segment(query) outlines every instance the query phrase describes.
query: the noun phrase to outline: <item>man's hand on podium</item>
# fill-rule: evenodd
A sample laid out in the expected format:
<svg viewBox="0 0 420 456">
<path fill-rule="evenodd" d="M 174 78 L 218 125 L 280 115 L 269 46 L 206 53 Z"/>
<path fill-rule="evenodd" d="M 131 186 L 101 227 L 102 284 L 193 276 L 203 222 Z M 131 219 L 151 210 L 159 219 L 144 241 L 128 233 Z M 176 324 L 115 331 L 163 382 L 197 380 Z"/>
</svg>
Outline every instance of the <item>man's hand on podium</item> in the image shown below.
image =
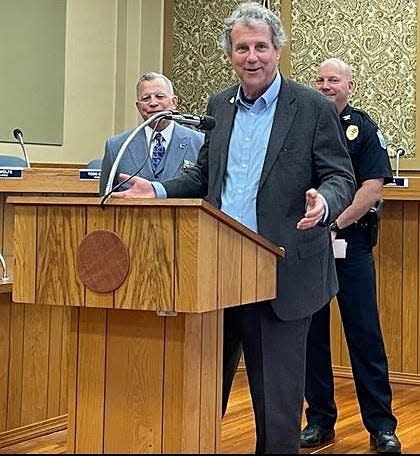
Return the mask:
<svg viewBox="0 0 420 456">
<path fill-rule="evenodd" d="M 133 176 L 128 182 L 130 186 L 130 188 L 120 192 L 114 192 L 110 195 L 116 198 L 126 198 L 130 197 L 145 198 L 155 198 L 156 196 L 154 189 L 150 181 L 146 179 L 137 176 Z M 122 180 L 128 179 L 131 176 L 120 172 L 119 177 Z"/>
</svg>

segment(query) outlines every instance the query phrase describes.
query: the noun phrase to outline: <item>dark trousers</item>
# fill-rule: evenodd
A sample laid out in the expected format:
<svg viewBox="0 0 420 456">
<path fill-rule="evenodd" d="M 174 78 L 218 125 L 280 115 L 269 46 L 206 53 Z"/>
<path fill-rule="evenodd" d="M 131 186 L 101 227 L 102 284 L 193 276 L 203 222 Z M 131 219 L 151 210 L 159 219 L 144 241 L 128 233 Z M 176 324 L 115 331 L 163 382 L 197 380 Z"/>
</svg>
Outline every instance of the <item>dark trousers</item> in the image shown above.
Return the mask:
<svg viewBox="0 0 420 456">
<path fill-rule="evenodd" d="M 357 396 L 364 425 L 370 433 L 380 430 L 395 430 L 397 422 L 391 410 L 392 394 L 389 382 L 387 358 L 383 342 L 377 306 L 375 267 L 371 249 L 360 234 L 356 233 L 348 244 L 346 259 L 337 259 L 336 263 L 339 286 L 337 298 L 350 358 Z M 330 307 L 328 303 L 312 317 L 307 344 L 307 367 L 305 393 L 308 407 L 305 411 L 308 423 L 317 424 L 324 428 L 333 428 L 337 419 L 337 410 L 334 398 L 334 383 L 331 363 L 330 340 Z"/>
<path fill-rule="evenodd" d="M 224 314 L 223 414 L 226 410 L 231 386 L 243 349 L 244 357 L 254 412 L 256 428 L 256 454 L 297 454 L 299 450 L 299 440 L 303 405 L 305 360 L 306 354 L 306 341 L 310 318 L 290 321 L 282 321 L 274 313 L 269 302 L 253 304 L 225 309 Z"/>
</svg>

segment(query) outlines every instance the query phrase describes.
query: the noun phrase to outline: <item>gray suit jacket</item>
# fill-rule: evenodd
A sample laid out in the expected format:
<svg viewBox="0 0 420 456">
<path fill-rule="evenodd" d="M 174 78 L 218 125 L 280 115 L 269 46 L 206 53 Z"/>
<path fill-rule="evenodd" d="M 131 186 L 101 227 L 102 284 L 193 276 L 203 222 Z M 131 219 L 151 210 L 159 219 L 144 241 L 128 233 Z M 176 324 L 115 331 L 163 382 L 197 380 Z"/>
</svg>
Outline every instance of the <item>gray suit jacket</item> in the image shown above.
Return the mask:
<svg viewBox="0 0 420 456">
<path fill-rule="evenodd" d="M 279 317 L 286 320 L 309 316 L 328 302 L 337 292 L 338 286 L 328 226 L 351 202 L 355 191 L 355 179 L 344 136 L 335 105 L 315 90 L 282 77 L 282 82 L 257 195 L 257 218 L 259 234 L 275 244 L 286 248 L 286 258 L 278 260 L 277 298 L 272 301 L 273 308 Z M 227 163 L 229 144 L 236 108 L 233 100 L 239 87 L 235 86 L 213 96 L 208 103 L 208 114 L 216 118 L 215 129 L 206 134 L 205 144 L 200 152 L 197 164 L 177 179 L 164 182 L 168 197 L 204 197 L 217 208 L 221 207 L 221 194 Z M 312 187 L 318 189 L 328 202 L 329 214 L 324 226 L 317 226 L 308 230 L 297 230 L 296 225 L 305 213 L 305 191 Z"/>
<path fill-rule="evenodd" d="M 163 180 L 172 178 L 180 174 L 183 170 L 196 163 L 199 150 L 204 141 L 204 135 L 203 133 L 181 125 L 175 124 L 172 137 L 170 142 L 166 149 L 165 157 L 160 164 L 158 169 L 159 175 L 155 177 L 152 170 L 150 157 L 147 145 L 146 136 L 143 129 L 138 133 L 129 144 L 122 157 L 118 166 L 114 184 L 115 186 L 118 182 L 118 174 L 122 172 L 130 175 L 134 173 L 138 170 L 138 175 L 150 180 Z M 121 133 L 106 140 L 105 147 L 105 152 L 102 161 L 100 184 L 100 195 L 104 194 L 105 189 L 112 166 L 122 145 L 132 131 L 132 130 Z"/>
</svg>

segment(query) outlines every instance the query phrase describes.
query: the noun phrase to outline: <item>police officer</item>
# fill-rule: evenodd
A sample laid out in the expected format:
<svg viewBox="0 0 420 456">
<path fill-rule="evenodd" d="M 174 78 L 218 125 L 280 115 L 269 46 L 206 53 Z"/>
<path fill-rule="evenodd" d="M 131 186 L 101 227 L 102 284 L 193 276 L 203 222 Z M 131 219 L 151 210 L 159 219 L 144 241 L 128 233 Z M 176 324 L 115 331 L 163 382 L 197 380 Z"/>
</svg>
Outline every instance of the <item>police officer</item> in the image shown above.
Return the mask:
<svg viewBox="0 0 420 456">
<path fill-rule="evenodd" d="M 348 105 L 348 99 L 355 86 L 350 66 L 338 59 L 332 58 L 324 61 L 318 68 L 315 85 L 318 90 L 335 102 L 345 134 L 358 186 L 353 202 L 337 219 L 331 226 L 332 239 L 345 239 L 347 246 L 345 258 L 336 258 L 336 266 L 339 283 L 337 298 L 350 358 L 357 396 L 364 425 L 370 434 L 370 446 L 379 453 L 401 453 L 401 444 L 395 433 L 397 421 L 392 411 L 392 393 L 389 381 L 387 358 L 383 341 L 377 305 L 375 268 L 372 250 L 373 245 L 371 229 L 376 228 L 364 222 L 371 207 L 381 200 L 383 184 L 392 181 L 392 173 L 384 137 L 375 122 L 363 111 Z M 301 431 L 300 447 L 313 447 L 332 441 L 335 436 L 334 428 L 337 418 L 337 410 L 334 398 L 334 383 L 330 347 L 330 308 L 329 303 L 313 316 L 307 342 L 307 366 L 305 396 L 308 406 L 305 411 L 308 425 Z"/>
</svg>

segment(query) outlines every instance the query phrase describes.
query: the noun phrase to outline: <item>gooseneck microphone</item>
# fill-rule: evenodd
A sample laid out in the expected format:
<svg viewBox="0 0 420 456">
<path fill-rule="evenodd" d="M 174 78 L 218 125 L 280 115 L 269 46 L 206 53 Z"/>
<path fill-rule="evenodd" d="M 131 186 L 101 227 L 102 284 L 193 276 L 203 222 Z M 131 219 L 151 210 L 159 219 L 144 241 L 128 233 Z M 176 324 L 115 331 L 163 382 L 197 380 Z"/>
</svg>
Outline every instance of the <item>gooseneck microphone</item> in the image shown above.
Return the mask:
<svg viewBox="0 0 420 456">
<path fill-rule="evenodd" d="M 171 115 L 165 116 L 165 118 L 173 120 L 181 124 L 190 125 L 194 126 L 200 129 L 207 130 L 212 130 L 215 126 L 215 120 L 213 117 L 205 115 L 182 114 L 174 110 Z"/>
<path fill-rule="evenodd" d="M 30 164 L 26 150 L 26 149 L 23 138 L 23 133 L 20 129 L 16 128 L 13 130 L 13 134 L 15 138 L 19 143 L 22 149 L 23 153 L 26 163 L 27 167 L 30 168 Z"/>
<path fill-rule="evenodd" d="M 5 282 L 6 282 L 9 280 L 6 263 L 4 258 L 0 251 L 0 263 L 2 267 L 3 271 L 3 275 L 0 281 Z"/>
<path fill-rule="evenodd" d="M 395 177 L 399 177 L 399 173 L 400 157 L 404 156 L 405 154 L 405 149 L 401 147 L 400 147 L 396 149 L 396 168 Z"/>
<path fill-rule="evenodd" d="M 130 143 L 137 134 L 148 125 L 154 121 L 163 118 L 167 115 L 172 114 L 172 111 L 162 111 L 153 115 L 133 130 L 123 143 L 120 148 L 113 164 L 110 171 L 101 204 L 103 204 L 113 191 L 113 184 L 117 169 L 120 161 L 125 151 Z"/>
<path fill-rule="evenodd" d="M 212 130 L 215 125 L 215 119 L 210 116 L 202 116 L 190 114 L 182 114 L 177 111 L 169 110 L 158 112 L 153 115 L 133 130 L 123 143 L 118 152 L 109 174 L 103 197 L 101 203 L 102 206 L 118 185 L 114 188 L 113 184 L 119 163 L 125 151 L 130 143 L 137 134 L 148 125 L 153 122 L 165 119 L 173 120 L 179 123 L 194 126 L 201 129 Z"/>
</svg>

